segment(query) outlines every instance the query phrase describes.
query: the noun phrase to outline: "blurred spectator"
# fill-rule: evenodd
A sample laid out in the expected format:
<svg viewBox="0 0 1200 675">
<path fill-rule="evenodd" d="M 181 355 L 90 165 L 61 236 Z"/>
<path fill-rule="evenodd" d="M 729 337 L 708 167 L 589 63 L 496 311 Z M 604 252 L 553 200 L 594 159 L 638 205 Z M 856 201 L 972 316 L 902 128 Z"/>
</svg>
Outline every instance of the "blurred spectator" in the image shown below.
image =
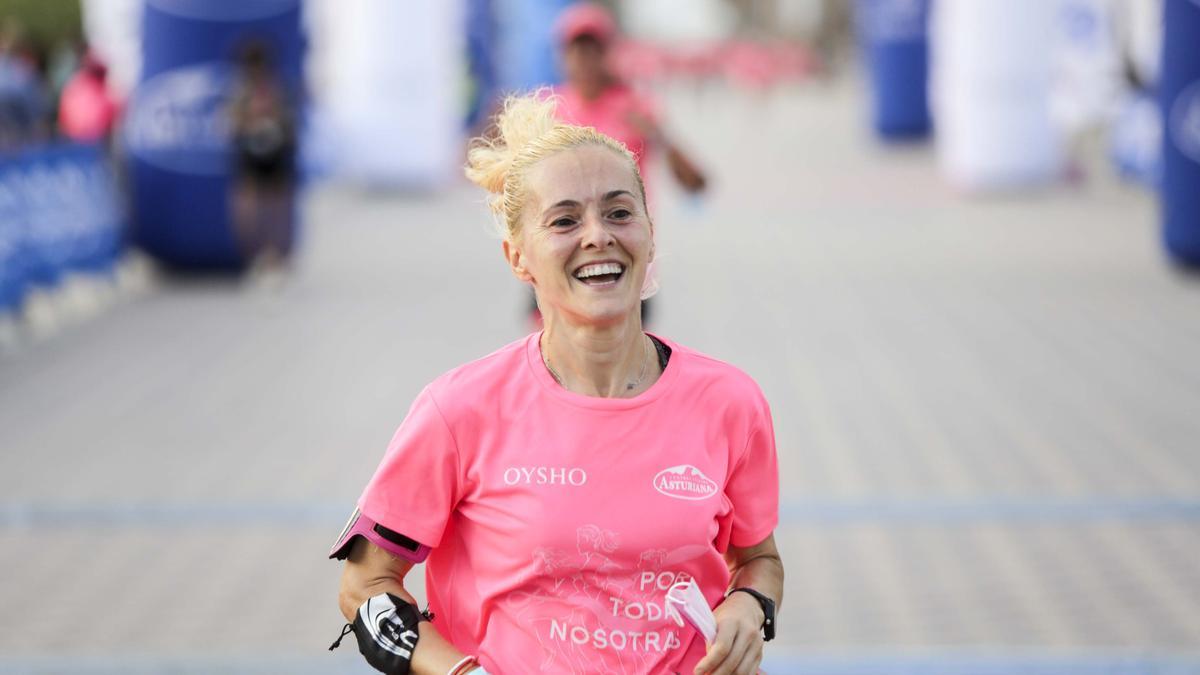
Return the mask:
<svg viewBox="0 0 1200 675">
<path fill-rule="evenodd" d="M 656 105 L 645 95 L 636 91 L 616 75 L 609 60 L 609 49 L 618 35 L 617 26 L 611 14 L 599 4 L 581 2 L 570 6 L 558 18 L 556 30 L 562 53 L 565 81 L 555 92 L 562 98 L 557 113 L 563 121 L 583 126 L 590 126 L 624 144 L 638 158 L 639 168 L 644 178 L 649 175 L 646 170 L 649 156 L 658 150 L 664 153 L 673 177 L 687 192 L 698 193 L 705 189 L 707 181 L 702 171 L 681 149 L 669 141 L 660 124 Z"/>
<path fill-rule="evenodd" d="M 296 118 L 293 104 L 277 71 L 268 44 L 253 40 L 243 46 L 238 59 L 238 76 L 235 84 L 230 111 L 236 158 L 233 203 L 234 226 L 244 260 L 250 263 L 253 271 L 264 272 L 278 271 L 285 267 L 292 249 L 294 215 L 293 210 L 296 167 Z"/>
<path fill-rule="evenodd" d="M 21 25 L 14 19 L 9 18 L 0 23 L 0 151 L 11 150 L 46 137 L 48 105 L 33 56 L 25 39 Z"/>
<path fill-rule="evenodd" d="M 93 52 L 87 52 L 77 72 L 68 80 L 61 93 L 58 112 L 58 127 L 63 137 L 78 142 L 94 142 L 107 141 L 110 137 L 118 115 L 118 105 L 107 88 L 107 67 Z"/>
</svg>

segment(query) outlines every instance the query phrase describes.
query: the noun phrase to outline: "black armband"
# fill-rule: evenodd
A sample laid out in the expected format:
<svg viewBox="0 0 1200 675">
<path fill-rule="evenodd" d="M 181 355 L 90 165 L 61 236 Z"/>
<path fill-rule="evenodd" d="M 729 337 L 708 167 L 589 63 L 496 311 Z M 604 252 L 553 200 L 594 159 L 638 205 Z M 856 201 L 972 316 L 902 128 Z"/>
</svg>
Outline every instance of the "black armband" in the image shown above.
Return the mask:
<svg viewBox="0 0 1200 675">
<path fill-rule="evenodd" d="M 390 593 L 383 593 L 370 598 L 360 606 L 353 623 L 347 624 L 339 638 L 329 649 L 333 650 L 340 645 L 341 639 L 350 631 L 354 632 L 360 651 L 370 665 L 377 670 L 388 675 L 407 675 L 410 670 L 412 656 L 419 639 L 418 624 L 431 618 L 426 614 L 418 611 L 415 606 Z"/>
</svg>

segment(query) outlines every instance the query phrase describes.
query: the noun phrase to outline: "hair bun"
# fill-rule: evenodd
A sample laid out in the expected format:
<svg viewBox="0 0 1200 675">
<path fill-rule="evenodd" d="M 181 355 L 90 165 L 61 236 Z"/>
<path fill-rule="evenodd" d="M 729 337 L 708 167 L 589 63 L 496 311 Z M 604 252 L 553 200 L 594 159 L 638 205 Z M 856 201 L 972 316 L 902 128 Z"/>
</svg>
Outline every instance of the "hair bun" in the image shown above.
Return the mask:
<svg viewBox="0 0 1200 675">
<path fill-rule="evenodd" d="M 465 175 L 474 183 L 496 196 L 503 195 L 507 177 L 514 160 L 526 146 L 552 130 L 558 123 L 555 116 L 557 100 L 548 89 L 542 89 L 531 94 L 507 97 L 490 133 L 472 140 L 469 146 Z"/>
<path fill-rule="evenodd" d="M 598 132 L 593 128 L 562 123 L 555 118 L 559 99 L 548 89 L 544 88 L 530 94 L 508 97 L 488 133 L 471 141 L 468 147 L 465 174 L 469 179 L 489 192 L 489 205 L 496 216 L 499 234 L 509 239 L 519 233 L 522 211 L 529 198 L 525 175 L 530 167 L 557 152 L 589 144 L 606 147 L 625 159 L 636 180 L 644 207 L 645 193 L 635 158 L 624 145 Z"/>
</svg>

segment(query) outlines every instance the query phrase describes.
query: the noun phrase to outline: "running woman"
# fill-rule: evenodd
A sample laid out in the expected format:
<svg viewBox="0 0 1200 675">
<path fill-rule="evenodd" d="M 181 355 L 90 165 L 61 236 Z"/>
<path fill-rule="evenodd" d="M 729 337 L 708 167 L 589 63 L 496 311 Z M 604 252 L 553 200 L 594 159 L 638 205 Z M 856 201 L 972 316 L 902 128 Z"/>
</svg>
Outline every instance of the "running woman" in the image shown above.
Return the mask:
<svg viewBox="0 0 1200 675">
<path fill-rule="evenodd" d="M 648 289 L 647 268 L 655 253 L 654 232 L 635 158 L 623 145 L 593 130 L 556 121 L 556 99 L 535 95 L 506 100 L 495 136 L 472 141 L 466 174 L 487 191 L 503 232 L 502 253 L 515 278 L 532 286 L 545 313 L 545 328 L 434 380 L 418 395 L 358 502 L 358 508 L 330 555 L 346 560 L 338 602 L 367 661 L 385 673 L 533 673 L 756 673 L 781 598 L 784 570 L 772 535 L 778 519 L 778 474 L 771 412 L 757 384 L 741 370 L 642 329 L 638 306 Z M 711 645 L 692 627 L 675 623 L 664 606 L 668 589 L 692 580 L 715 615 L 717 630 Z M 424 562 L 428 609 L 422 613 L 404 583 L 412 566 Z"/>
</svg>

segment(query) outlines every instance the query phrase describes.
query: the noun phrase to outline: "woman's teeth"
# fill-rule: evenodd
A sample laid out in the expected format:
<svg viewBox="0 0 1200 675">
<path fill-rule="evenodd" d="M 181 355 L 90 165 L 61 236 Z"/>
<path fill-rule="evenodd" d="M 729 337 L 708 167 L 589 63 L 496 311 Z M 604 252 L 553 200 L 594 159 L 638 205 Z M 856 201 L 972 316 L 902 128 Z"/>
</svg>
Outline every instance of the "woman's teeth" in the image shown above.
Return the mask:
<svg viewBox="0 0 1200 675">
<path fill-rule="evenodd" d="M 576 271 L 574 276 L 578 279 L 586 283 L 603 283 L 613 281 L 620 277 L 624 270 L 624 266 L 618 263 L 600 263 L 585 265 Z"/>
</svg>

